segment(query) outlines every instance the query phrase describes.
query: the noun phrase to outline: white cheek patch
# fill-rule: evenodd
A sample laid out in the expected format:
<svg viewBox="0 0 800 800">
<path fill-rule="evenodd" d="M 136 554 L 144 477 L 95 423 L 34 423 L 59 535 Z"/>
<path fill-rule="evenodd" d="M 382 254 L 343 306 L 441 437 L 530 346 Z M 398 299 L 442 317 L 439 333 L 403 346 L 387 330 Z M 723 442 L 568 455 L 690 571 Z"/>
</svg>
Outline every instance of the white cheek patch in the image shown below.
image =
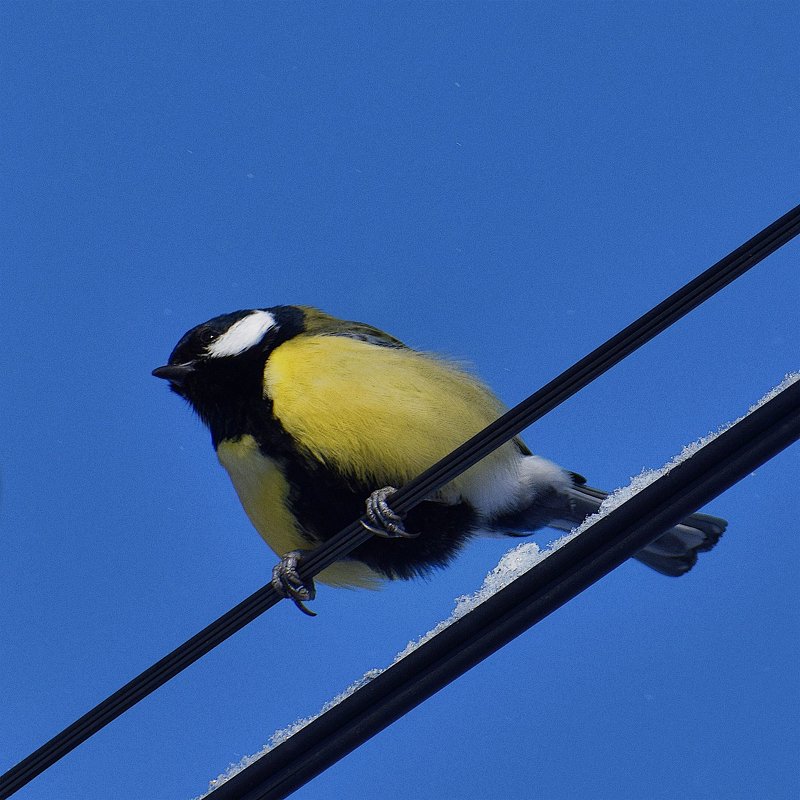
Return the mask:
<svg viewBox="0 0 800 800">
<path fill-rule="evenodd" d="M 276 326 L 276 321 L 271 313 L 261 310 L 256 310 L 235 323 L 208 347 L 207 351 L 208 357 L 218 357 L 235 356 L 258 344 L 269 330 Z"/>
</svg>

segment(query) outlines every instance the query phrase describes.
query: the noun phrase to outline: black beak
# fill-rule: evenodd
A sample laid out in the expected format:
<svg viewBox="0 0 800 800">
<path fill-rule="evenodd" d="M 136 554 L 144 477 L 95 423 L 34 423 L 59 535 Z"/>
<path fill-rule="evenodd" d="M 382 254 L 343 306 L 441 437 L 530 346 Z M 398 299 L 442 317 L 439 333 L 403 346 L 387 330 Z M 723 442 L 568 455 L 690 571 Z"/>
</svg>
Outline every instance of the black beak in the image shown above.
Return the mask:
<svg viewBox="0 0 800 800">
<path fill-rule="evenodd" d="M 159 367 L 153 370 L 152 375 L 158 378 L 166 380 L 179 387 L 184 385 L 187 377 L 195 371 L 194 363 L 189 362 L 183 364 L 167 365 Z"/>
</svg>

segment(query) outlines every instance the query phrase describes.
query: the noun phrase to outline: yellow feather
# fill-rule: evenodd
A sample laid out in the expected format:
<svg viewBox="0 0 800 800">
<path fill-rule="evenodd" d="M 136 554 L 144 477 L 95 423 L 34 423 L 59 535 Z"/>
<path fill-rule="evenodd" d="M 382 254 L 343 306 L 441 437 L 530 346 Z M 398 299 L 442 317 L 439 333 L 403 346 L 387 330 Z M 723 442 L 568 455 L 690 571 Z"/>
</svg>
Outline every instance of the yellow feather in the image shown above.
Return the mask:
<svg viewBox="0 0 800 800">
<path fill-rule="evenodd" d="M 238 439 L 221 441 L 217 449 L 219 461 L 229 474 L 244 509 L 253 525 L 272 550 L 280 556 L 292 550 L 310 548 L 309 542 L 298 532 L 296 522 L 287 505 L 289 486 L 282 472 L 276 463 L 261 453 L 253 436 L 245 435 Z M 341 561 L 322 571 L 317 577 L 320 582 L 338 586 L 356 586 L 374 589 L 382 578 L 359 561 Z"/>
<path fill-rule="evenodd" d="M 268 358 L 265 370 L 265 390 L 274 403 L 274 412 L 287 432 L 313 456 L 343 473 L 378 485 L 407 482 L 471 437 L 503 413 L 504 407 L 480 381 L 442 360 L 407 349 L 382 347 L 344 336 L 300 335 L 280 345 Z M 506 468 L 515 455 L 514 446 L 509 443 L 446 487 L 443 496 L 450 497 L 498 466 Z"/>
</svg>

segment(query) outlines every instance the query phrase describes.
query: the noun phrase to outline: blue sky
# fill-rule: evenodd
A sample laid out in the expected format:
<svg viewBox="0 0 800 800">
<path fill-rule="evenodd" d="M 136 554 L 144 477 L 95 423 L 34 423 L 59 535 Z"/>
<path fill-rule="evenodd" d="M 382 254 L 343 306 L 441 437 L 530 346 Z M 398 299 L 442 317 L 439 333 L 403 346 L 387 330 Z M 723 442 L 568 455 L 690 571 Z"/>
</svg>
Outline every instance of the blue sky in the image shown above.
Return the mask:
<svg viewBox="0 0 800 800">
<path fill-rule="evenodd" d="M 3 700 L 0 772 L 266 581 L 275 559 L 250 527 L 201 425 L 151 374 L 186 329 L 220 312 L 283 303 L 305 303 L 383 327 L 412 345 L 470 362 L 508 404 L 517 402 L 799 201 L 800 67 L 796 3 L 687 3 L 101 4 L 7 3 L 0 38 L 2 125 L 0 472 L 0 690 Z M 722 543 L 685 578 L 668 580 L 630 562 L 296 794 L 296 798 L 519 797 L 794 799 L 800 790 L 795 760 L 800 743 L 797 487 L 800 453 L 796 445 L 715 501 L 708 510 L 731 521 Z M 132 710 L 19 793 L 20 800 L 190 799 L 217 774 L 396 652 L 451 611 L 454 597 L 475 590 L 504 550 L 503 541 L 474 544 L 452 568 L 429 581 L 394 584 L 376 593 L 321 589 L 313 621 L 283 603 Z M 668 459 L 684 445 L 737 416 L 797 366 L 800 244 L 794 242 L 528 431 L 531 448 L 609 489 Z"/>
</svg>

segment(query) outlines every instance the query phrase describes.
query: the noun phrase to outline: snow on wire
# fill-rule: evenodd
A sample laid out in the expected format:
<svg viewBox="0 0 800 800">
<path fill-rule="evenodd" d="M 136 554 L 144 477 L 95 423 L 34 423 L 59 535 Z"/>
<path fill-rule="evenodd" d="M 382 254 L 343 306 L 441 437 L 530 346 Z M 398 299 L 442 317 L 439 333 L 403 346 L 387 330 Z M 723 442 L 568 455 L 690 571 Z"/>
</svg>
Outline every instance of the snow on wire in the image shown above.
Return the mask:
<svg viewBox="0 0 800 800">
<path fill-rule="evenodd" d="M 684 447 L 679 454 L 659 469 L 643 471 L 628 484 L 608 496 L 596 514 L 590 516 L 571 532 L 542 547 L 533 542 L 527 542 L 510 549 L 487 575 L 481 587 L 474 594 L 457 597 L 452 613 L 433 628 L 400 651 L 389 666 L 370 670 L 329 701 L 315 714 L 297 720 L 288 726 L 273 733 L 264 747 L 231 766 L 222 774 L 210 781 L 208 791 L 194 800 L 208 797 L 225 783 L 359 690 L 470 612 L 594 525 L 599 519 L 603 518 L 651 484 L 693 456 L 728 430 L 800 380 L 800 371 L 786 375 L 783 381 L 752 406 L 745 415 Z"/>
</svg>

